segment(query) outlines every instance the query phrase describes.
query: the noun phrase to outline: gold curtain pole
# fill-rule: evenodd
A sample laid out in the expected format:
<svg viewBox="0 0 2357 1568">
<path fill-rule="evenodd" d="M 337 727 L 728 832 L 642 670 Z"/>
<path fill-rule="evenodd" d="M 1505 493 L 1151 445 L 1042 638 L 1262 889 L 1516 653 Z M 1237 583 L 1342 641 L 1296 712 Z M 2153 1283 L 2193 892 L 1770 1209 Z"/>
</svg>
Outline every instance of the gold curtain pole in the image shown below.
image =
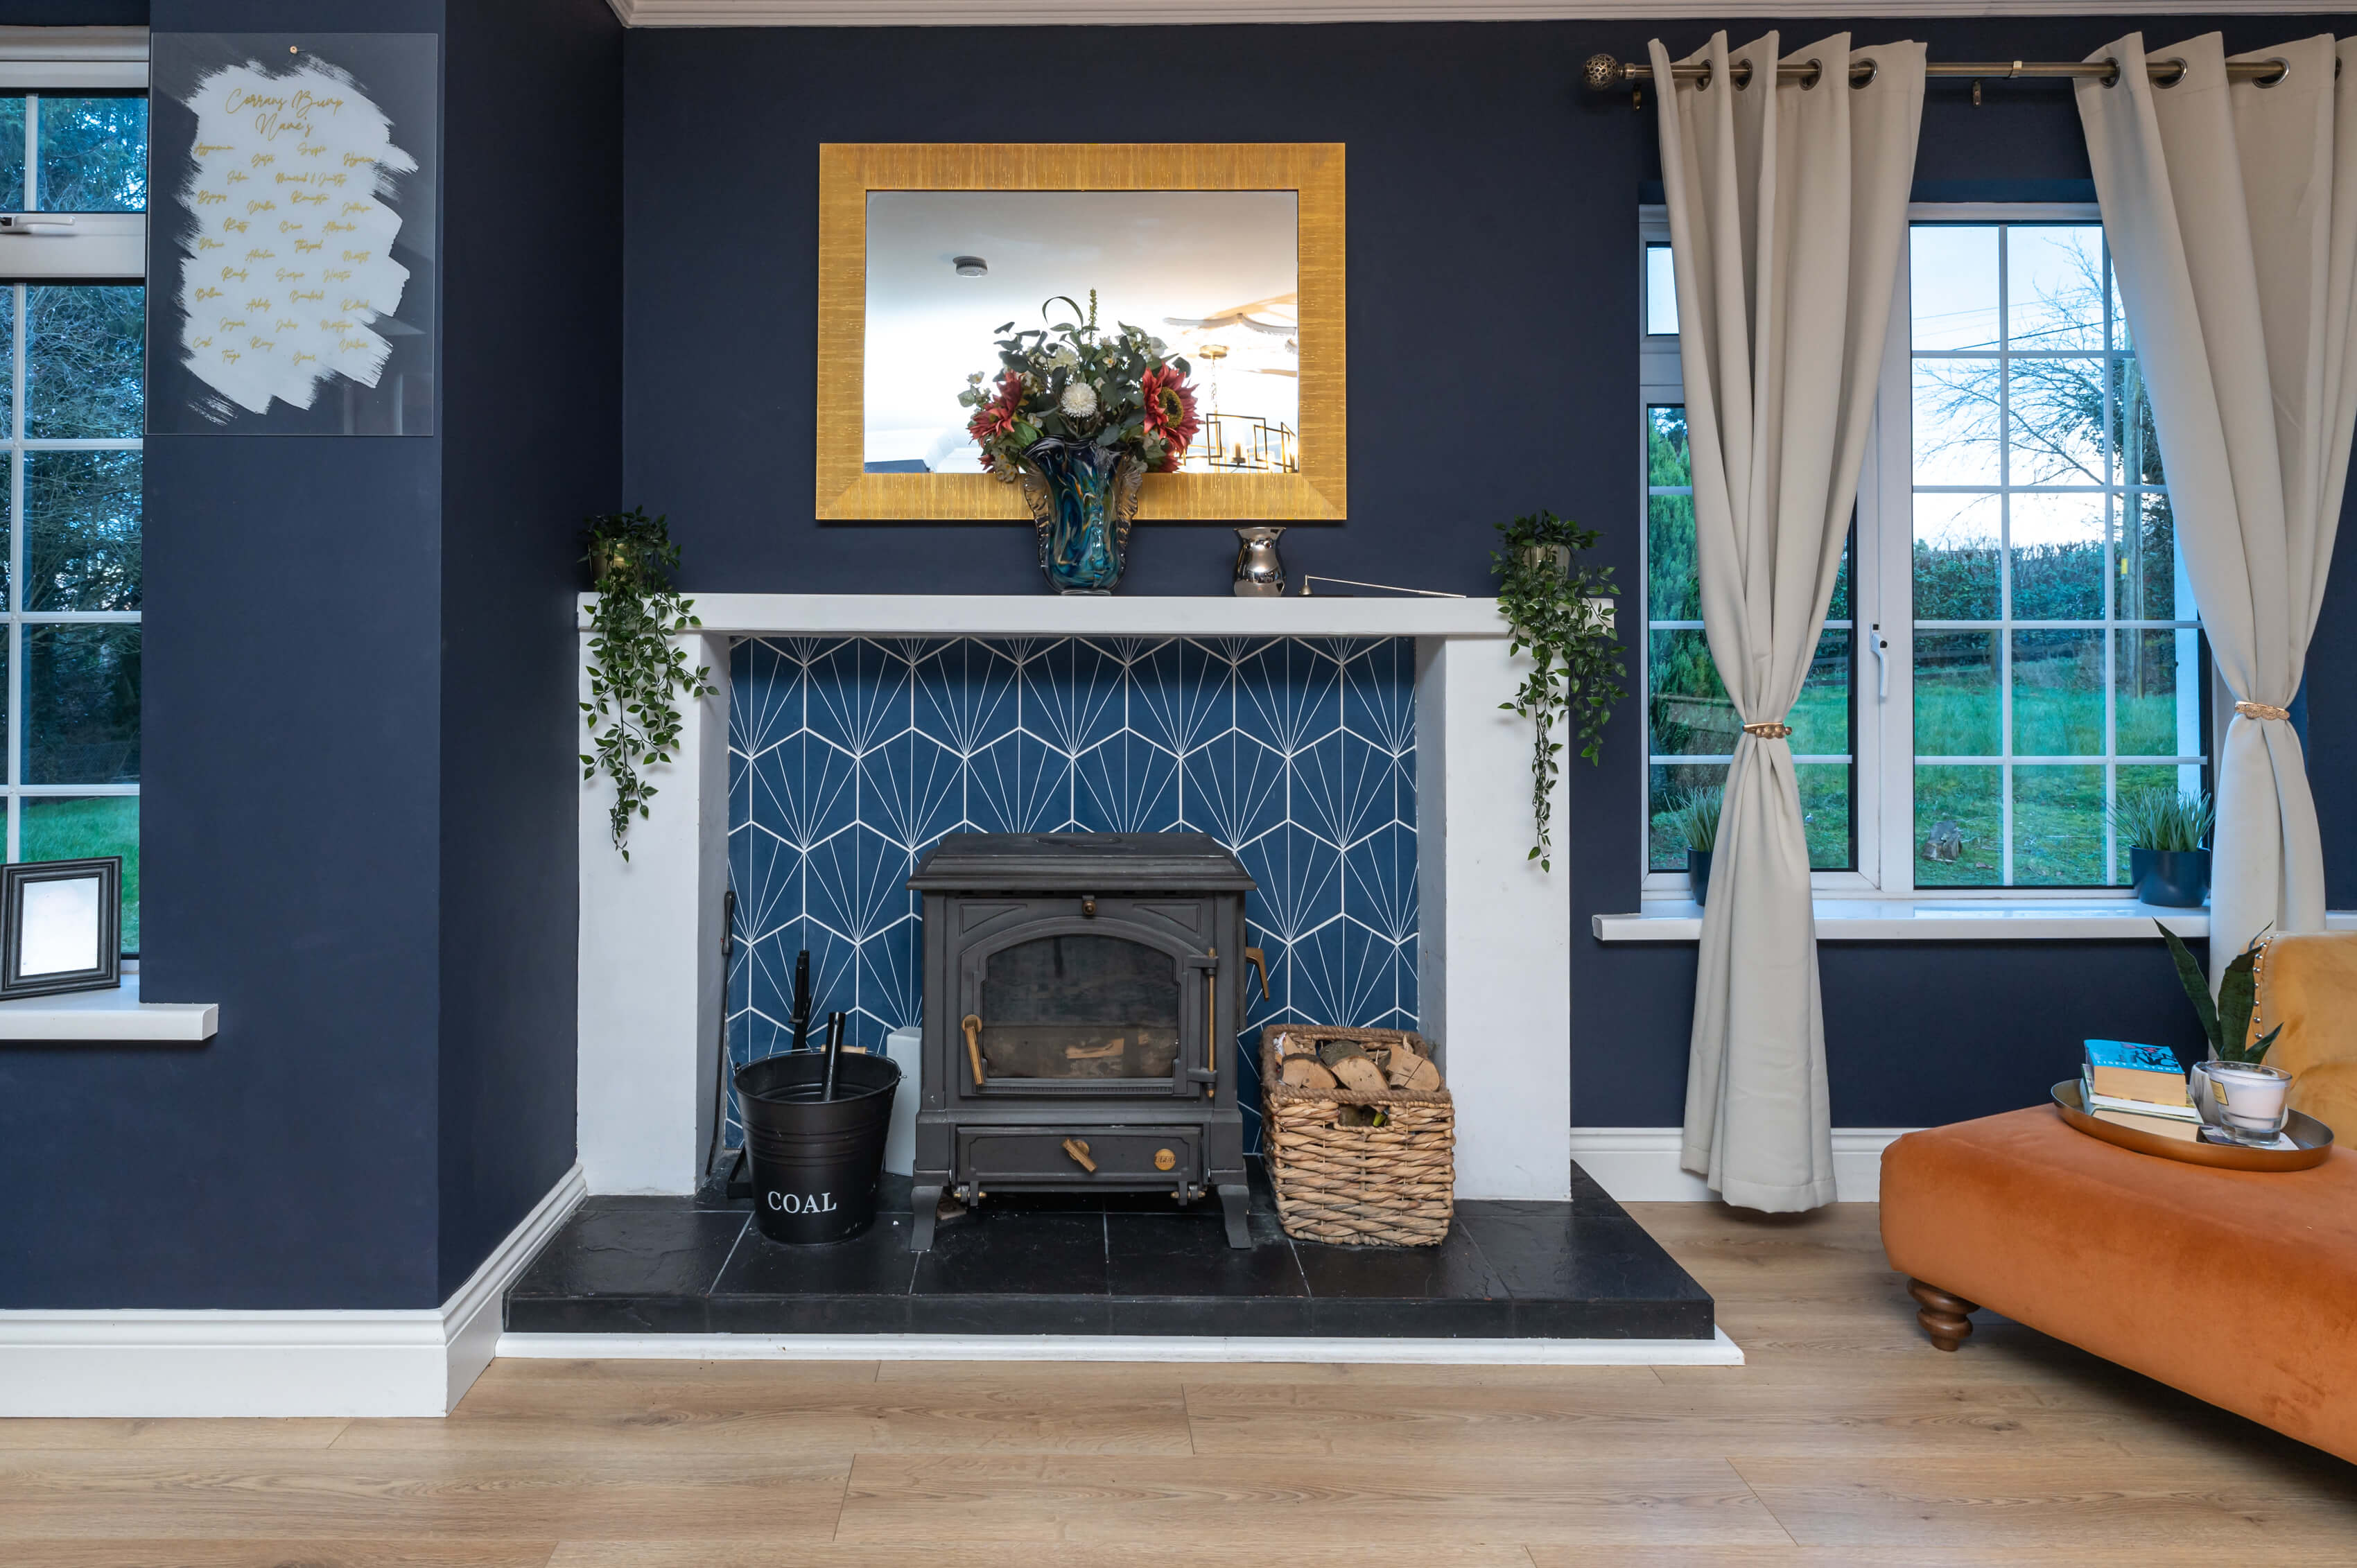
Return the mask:
<svg viewBox="0 0 2357 1568">
<path fill-rule="evenodd" d="M 1925 74 L 1934 78 L 2008 79 L 2093 79 L 2109 82 L 2117 79 L 2116 61 L 2033 61 L 1929 62 Z M 1606 52 L 1589 57 L 1583 70 L 1586 83 L 1590 90 L 1606 90 L 1652 81 L 1655 75 L 1650 64 L 1620 61 Z M 2255 81 L 2274 86 L 2287 74 L 2288 63 L 2279 59 L 2262 61 L 2228 61 L 2225 70 L 2230 80 Z M 1815 60 L 1779 64 L 1779 81 L 1813 86 L 1823 69 Z M 2181 59 L 2148 60 L 2147 74 L 2156 86 L 2170 86 L 2182 78 L 2187 68 Z M 1848 70 L 1852 86 L 1862 86 L 1874 80 L 1876 63 L 1869 58 L 1855 60 Z M 1673 65 L 1674 78 L 1707 82 L 1712 68 L 1706 63 Z M 1729 70 L 1738 88 L 1748 86 L 1752 73 L 1750 63 L 1735 63 Z"/>
</svg>

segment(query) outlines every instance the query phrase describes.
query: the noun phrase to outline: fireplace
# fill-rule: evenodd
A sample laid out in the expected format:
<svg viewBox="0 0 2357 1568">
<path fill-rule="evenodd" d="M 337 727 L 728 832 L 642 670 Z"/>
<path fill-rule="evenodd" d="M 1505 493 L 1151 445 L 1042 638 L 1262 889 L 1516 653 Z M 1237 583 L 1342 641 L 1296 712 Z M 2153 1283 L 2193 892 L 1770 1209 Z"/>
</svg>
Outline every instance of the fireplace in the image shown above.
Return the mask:
<svg viewBox="0 0 2357 1568">
<path fill-rule="evenodd" d="M 946 1191 L 971 1207 L 994 1193 L 1165 1190 L 1179 1205 L 1217 1194 L 1232 1247 L 1249 1247 L 1234 1042 L 1243 1016 L 1245 969 L 1265 963 L 1245 942 L 1244 897 L 1255 884 L 1233 854 L 1200 832 L 948 834 L 922 861 L 908 885 L 923 895 L 922 1067 L 914 1172 L 912 1248 L 930 1248 L 937 1202 Z"/>
</svg>

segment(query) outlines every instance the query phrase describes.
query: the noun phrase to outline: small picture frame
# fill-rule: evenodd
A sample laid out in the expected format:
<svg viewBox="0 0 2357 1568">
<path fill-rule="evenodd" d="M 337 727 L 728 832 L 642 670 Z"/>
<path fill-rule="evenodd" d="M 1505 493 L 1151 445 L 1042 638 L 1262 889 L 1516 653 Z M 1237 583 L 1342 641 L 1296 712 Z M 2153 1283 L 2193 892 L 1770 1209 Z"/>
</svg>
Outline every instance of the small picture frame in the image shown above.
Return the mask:
<svg viewBox="0 0 2357 1568">
<path fill-rule="evenodd" d="M 116 987 L 121 984 L 121 857 L 12 864 L 0 867 L 0 1000 Z"/>
</svg>

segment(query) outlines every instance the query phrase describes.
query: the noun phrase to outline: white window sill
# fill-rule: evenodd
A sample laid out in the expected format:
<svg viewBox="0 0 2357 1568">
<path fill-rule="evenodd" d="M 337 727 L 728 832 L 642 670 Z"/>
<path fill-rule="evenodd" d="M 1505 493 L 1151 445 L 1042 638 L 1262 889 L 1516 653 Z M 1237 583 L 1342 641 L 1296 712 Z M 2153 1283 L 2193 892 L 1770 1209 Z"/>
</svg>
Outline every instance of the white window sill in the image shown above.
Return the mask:
<svg viewBox="0 0 2357 1568">
<path fill-rule="evenodd" d="M 1975 900 L 1927 897 L 1905 899 L 1816 898 L 1814 913 L 1819 941 L 2158 940 L 2153 921 L 2158 918 L 2182 939 L 2207 937 L 2207 909 L 2162 908 L 2127 900 L 2072 900 L 2062 899 Z M 1607 942 L 1669 942 L 1699 940 L 1702 909 L 1689 900 L 1649 901 L 1641 913 L 1593 916 L 1595 939 Z M 2357 911 L 2337 911 L 2327 916 L 2329 930 L 2357 930 Z"/>
<path fill-rule="evenodd" d="M 217 1034 L 218 1006 L 214 1004 L 152 1004 L 140 1001 L 139 974 L 126 972 L 119 988 L 0 1001 L 0 1042 L 198 1043 Z"/>
</svg>

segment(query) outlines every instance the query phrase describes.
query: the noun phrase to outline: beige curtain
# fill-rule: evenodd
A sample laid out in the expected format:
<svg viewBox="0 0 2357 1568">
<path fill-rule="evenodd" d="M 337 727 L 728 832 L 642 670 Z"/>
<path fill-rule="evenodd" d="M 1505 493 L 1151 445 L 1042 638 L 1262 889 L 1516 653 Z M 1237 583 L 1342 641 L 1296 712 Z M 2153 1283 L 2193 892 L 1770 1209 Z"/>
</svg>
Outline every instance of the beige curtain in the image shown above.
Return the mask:
<svg viewBox="0 0 2357 1568">
<path fill-rule="evenodd" d="M 1651 45 L 1676 281 L 1703 614 L 1712 660 L 1747 729 L 1733 752 L 1700 945 L 1682 1161 L 1729 1202 L 1763 1210 L 1805 1210 L 1835 1197 L 1807 845 L 1785 721 L 1812 662 L 1847 534 L 1900 260 L 1922 102 L 1924 48 L 1907 42 L 1853 50 L 1844 33 L 1786 57 L 1820 69 L 1813 82 L 1778 82 L 1779 40 L 1774 33 L 1736 50 L 1719 35 L 1689 60 L 1710 67 L 1706 80 L 1671 82 L 1671 60 L 1658 40 Z M 1870 81 L 1849 85 L 1852 60 L 1874 62 Z"/>
<path fill-rule="evenodd" d="M 2237 701 L 2219 746 L 2210 951 L 2212 980 L 2259 930 L 2321 931 L 2326 898 L 2317 818 L 2299 742 L 2283 713 L 2298 690 L 2327 578 L 2357 415 L 2357 47 L 2321 35 L 2234 59 L 2286 62 L 2280 82 L 2228 81 L 2221 38 L 2213 33 L 2153 53 L 2186 68 L 2171 86 L 2152 85 L 2140 34 L 2091 56 L 2118 62 L 2116 84 L 2084 80 L 2076 90 L 2121 296 L 2156 419 L 2180 551 L 2220 674 Z"/>
</svg>

